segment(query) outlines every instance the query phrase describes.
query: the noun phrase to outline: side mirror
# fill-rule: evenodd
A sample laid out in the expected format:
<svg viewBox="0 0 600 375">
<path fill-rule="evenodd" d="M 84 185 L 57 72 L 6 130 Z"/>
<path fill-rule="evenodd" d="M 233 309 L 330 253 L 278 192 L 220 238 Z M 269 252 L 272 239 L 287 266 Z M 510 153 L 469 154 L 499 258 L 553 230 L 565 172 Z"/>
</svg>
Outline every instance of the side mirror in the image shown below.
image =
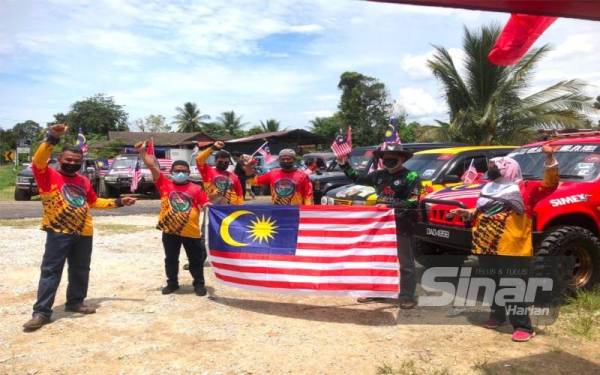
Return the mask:
<svg viewBox="0 0 600 375">
<path fill-rule="evenodd" d="M 446 183 L 459 183 L 462 181 L 458 175 L 446 175 L 445 177 L 444 175 L 443 182 Z"/>
</svg>

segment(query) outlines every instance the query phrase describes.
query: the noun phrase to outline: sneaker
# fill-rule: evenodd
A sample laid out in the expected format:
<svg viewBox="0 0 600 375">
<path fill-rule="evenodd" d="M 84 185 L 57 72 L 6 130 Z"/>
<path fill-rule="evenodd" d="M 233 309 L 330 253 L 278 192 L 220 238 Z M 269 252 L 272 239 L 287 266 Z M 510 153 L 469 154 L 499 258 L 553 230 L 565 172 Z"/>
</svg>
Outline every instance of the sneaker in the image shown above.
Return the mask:
<svg viewBox="0 0 600 375">
<path fill-rule="evenodd" d="M 23 327 L 24 331 L 29 332 L 35 331 L 36 330 L 40 328 L 44 325 L 50 323 L 50 318 L 46 317 L 43 315 L 38 313 L 34 313 L 31 319 L 24 324 Z"/>
<path fill-rule="evenodd" d="M 162 288 L 162 294 L 165 295 L 170 294 L 174 292 L 179 289 L 179 286 L 177 285 L 168 285 Z"/>
<path fill-rule="evenodd" d="M 535 336 L 535 332 L 532 332 L 526 331 L 522 329 L 517 329 L 513 332 L 512 337 L 512 341 L 519 342 L 524 342 L 528 341 Z"/>
<path fill-rule="evenodd" d="M 199 286 L 194 286 L 194 289 L 197 296 L 206 296 L 207 292 L 207 291 L 204 285 L 197 285 Z"/>
<path fill-rule="evenodd" d="M 398 301 L 400 309 L 414 309 L 417 305 L 417 303 L 415 299 L 411 297 L 399 297 Z"/>
</svg>

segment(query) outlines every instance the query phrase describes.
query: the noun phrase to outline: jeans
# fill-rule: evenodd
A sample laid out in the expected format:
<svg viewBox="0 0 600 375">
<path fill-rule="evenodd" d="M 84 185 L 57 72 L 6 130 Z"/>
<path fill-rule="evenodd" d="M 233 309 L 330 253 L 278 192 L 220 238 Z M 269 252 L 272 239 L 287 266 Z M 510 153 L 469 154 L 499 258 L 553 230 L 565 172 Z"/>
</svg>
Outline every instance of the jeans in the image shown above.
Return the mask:
<svg viewBox="0 0 600 375">
<path fill-rule="evenodd" d="M 165 252 L 165 270 L 167 278 L 167 284 L 171 286 L 178 286 L 179 257 L 181 247 L 183 244 L 189 263 L 189 270 L 194 280 L 193 286 L 204 286 L 205 282 L 204 279 L 203 266 L 207 256 L 204 242 L 202 238 L 196 238 L 184 237 L 177 235 L 162 232 L 162 239 Z"/>
<path fill-rule="evenodd" d="M 415 298 L 416 283 L 415 266 L 414 251 L 412 243 L 413 243 L 411 236 L 401 234 L 397 234 L 398 256 L 400 267 L 400 290 L 399 297 L 404 297 Z"/>
<path fill-rule="evenodd" d="M 83 302 L 87 295 L 93 238 L 92 236 L 83 236 L 72 234 L 66 234 L 48 231 L 41 267 L 41 273 L 38 287 L 37 300 L 33 307 L 33 312 L 50 318 L 56 294 L 63 272 L 65 261 L 68 261 L 68 285 L 66 295 L 66 305 L 72 306 Z"/>
</svg>

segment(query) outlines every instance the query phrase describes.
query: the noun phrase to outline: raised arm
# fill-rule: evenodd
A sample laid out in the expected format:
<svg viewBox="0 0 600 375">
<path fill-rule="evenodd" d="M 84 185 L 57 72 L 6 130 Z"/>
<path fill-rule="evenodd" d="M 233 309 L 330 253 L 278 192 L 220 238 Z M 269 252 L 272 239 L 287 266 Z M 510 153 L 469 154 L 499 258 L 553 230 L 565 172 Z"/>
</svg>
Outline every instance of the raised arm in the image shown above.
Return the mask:
<svg viewBox="0 0 600 375">
<path fill-rule="evenodd" d="M 362 176 L 357 172 L 352 167 L 348 161 L 348 157 L 347 155 L 339 157 L 337 159 L 338 164 L 347 177 L 354 181 L 354 182 L 358 184 L 370 186 L 374 186 L 373 175 L 374 177 L 374 172 Z"/>
<path fill-rule="evenodd" d="M 64 135 L 67 132 L 68 128 L 65 124 L 56 124 L 49 127 L 45 140 L 40 145 L 33 156 L 32 163 L 32 168 L 33 174 L 38 185 L 41 189 L 48 190 L 49 188 L 49 176 L 48 163 L 55 145 L 60 141 L 60 137 Z"/>
<path fill-rule="evenodd" d="M 138 152 L 141 159 L 151 172 L 154 181 L 157 182 L 161 174 L 160 170 L 153 155 L 149 155 L 146 150 L 146 142 L 139 141 L 141 142 L 136 143 L 135 147 Z"/>
</svg>

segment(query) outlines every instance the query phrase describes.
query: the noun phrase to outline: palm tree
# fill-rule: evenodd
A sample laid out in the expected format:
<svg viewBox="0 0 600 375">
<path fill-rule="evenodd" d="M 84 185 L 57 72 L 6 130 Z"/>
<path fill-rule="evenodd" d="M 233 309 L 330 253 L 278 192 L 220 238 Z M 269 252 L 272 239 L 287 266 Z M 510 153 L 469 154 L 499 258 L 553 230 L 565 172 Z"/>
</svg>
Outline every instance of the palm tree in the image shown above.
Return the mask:
<svg viewBox="0 0 600 375">
<path fill-rule="evenodd" d="M 284 129 L 280 129 L 280 122 L 272 118 L 265 121 L 266 122 L 261 121 L 260 124 L 261 129 L 262 128 L 263 132 L 276 132 L 282 130 L 286 130 Z"/>
<path fill-rule="evenodd" d="M 201 131 L 204 120 L 210 119 L 210 116 L 206 114 L 202 114 L 195 103 L 189 102 L 185 102 L 183 108 L 179 107 L 176 108 L 177 114 L 176 113 L 174 124 L 177 125 L 178 132 L 197 132 Z"/>
<path fill-rule="evenodd" d="M 531 51 L 516 65 L 507 67 L 497 66 L 489 62 L 487 57 L 500 32 L 500 28 L 495 25 L 482 28 L 478 34 L 465 28 L 463 47 L 465 54 L 465 73 L 462 77 L 458 72 L 453 59 L 444 47 L 435 47 L 436 51 L 432 59 L 428 61 L 428 66 L 443 85 L 446 101 L 449 108 L 449 123 L 437 121 L 442 127 L 446 127 L 453 140 L 476 144 L 521 143 L 531 136 L 536 128 L 576 128 L 584 125 L 585 116 L 582 112 L 588 111 L 591 107 L 588 97 L 583 94 L 585 83 L 577 80 L 561 81 L 537 93 L 526 93 L 536 65 L 551 49 L 546 45 Z"/>
<path fill-rule="evenodd" d="M 227 133 L 231 136 L 238 136 L 243 133 L 242 129 L 247 123 L 241 121 L 242 116 L 237 116 L 233 110 L 231 111 L 223 112 L 217 119 L 217 123 L 225 129 Z"/>
</svg>

